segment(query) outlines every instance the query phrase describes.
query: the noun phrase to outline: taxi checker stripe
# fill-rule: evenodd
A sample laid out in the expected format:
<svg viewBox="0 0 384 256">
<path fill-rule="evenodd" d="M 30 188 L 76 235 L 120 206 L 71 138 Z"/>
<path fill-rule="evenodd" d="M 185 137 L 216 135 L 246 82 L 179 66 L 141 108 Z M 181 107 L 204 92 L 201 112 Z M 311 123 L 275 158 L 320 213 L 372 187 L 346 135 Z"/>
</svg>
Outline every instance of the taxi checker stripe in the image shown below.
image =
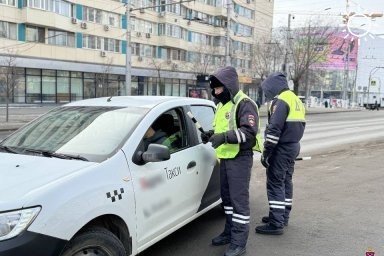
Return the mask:
<svg viewBox="0 0 384 256">
<path fill-rule="evenodd" d="M 122 188 L 120 188 L 118 192 L 118 190 L 114 190 L 112 195 L 111 191 L 106 193 L 107 198 L 110 198 L 113 203 L 114 201 L 115 203 L 116 199 L 121 200 L 122 198 L 122 194 L 124 193 L 124 189 Z"/>
</svg>

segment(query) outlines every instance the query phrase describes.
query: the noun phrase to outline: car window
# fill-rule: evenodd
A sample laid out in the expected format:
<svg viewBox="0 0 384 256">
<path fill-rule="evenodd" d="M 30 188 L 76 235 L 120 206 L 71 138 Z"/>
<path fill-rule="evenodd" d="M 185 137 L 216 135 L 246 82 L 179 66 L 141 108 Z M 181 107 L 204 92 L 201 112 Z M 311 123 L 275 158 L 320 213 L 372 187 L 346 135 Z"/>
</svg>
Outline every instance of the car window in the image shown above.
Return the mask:
<svg viewBox="0 0 384 256">
<path fill-rule="evenodd" d="M 210 106 L 191 106 L 191 111 L 194 116 L 198 122 L 199 122 L 205 132 L 206 131 L 213 130 L 214 113 L 214 109 Z M 196 128 L 197 131 L 199 135 L 198 138 L 200 143 L 202 142 L 200 136 L 200 131 Z"/>
<path fill-rule="evenodd" d="M 182 112 L 180 109 L 173 109 L 162 114 L 155 120 L 147 130 L 142 141 L 145 150 L 147 150 L 149 144 L 155 143 L 156 144 L 161 144 L 167 146 L 170 150 L 171 153 L 178 151 L 186 147 L 188 144 L 189 139 L 188 139 Z"/>
<path fill-rule="evenodd" d="M 105 160 L 119 150 L 134 129 L 148 111 L 146 108 L 97 107 L 61 107 L 53 110 L 43 116 L 17 131 L 1 143 L 4 146 L 11 147 L 21 153 L 28 153 L 32 150 L 37 151 L 53 152 L 63 154 L 67 154 L 84 157 L 91 161 L 100 162 Z"/>
</svg>

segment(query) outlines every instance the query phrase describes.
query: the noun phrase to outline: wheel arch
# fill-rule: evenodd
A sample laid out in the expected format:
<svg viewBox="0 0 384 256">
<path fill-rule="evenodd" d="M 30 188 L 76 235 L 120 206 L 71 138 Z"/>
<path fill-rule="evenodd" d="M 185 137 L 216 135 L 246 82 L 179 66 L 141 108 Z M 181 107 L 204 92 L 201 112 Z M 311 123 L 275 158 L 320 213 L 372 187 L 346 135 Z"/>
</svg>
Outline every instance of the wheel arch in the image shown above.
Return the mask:
<svg viewBox="0 0 384 256">
<path fill-rule="evenodd" d="M 73 237 L 74 237 L 78 234 L 83 232 L 88 229 L 94 227 L 102 227 L 108 230 L 114 234 L 122 243 L 128 255 L 132 255 L 132 238 L 130 234 L 128 226 L 122 218 L 116 215 L 110 214 L 105 214 L 107 215 L 102 215 L 95 218 L 90 221 L 81 228 Z"/>
</svg>

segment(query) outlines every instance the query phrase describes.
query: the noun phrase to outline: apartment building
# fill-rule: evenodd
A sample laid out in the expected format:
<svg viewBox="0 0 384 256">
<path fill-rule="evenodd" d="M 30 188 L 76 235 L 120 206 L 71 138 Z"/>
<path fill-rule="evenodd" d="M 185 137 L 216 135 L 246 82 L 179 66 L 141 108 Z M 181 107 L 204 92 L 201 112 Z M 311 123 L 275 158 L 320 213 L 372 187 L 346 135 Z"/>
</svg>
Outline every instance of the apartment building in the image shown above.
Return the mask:
<svg viewBox="0 0 384 256">
<path fill-rule="evenodd" d="M 130 17 L 127 21 L 126 10 L 127 0 L 0 0 L 0 103 L 4 103 L 8 84 L 11 102 L 20 103 L 62 103 L 95 97 L 121 95 L 125 95 L 125 72 L 127 43 L 126 38 L 127 25 L 131 31 L 132 95 L 164 95 L 206 97 L 211 93 L 205 87 L 196 81 L 198 75 L 211 73 L 219 67 L 225 65 L 226 56 L 230 56 L 231 64 L 238 69 L 241 86 L 251 97 L 256 98 L 256 89 L 252 84 L 253 75 L 252 68 L 252 47 L 256 39 L 270 36 L 272 24 L 273 0 L 129 0 Z M 230 40 L 229 48 L 226 42 L 227 34 Z M 228 24 L 227 7 L 230 7 Z"/>
</svg>

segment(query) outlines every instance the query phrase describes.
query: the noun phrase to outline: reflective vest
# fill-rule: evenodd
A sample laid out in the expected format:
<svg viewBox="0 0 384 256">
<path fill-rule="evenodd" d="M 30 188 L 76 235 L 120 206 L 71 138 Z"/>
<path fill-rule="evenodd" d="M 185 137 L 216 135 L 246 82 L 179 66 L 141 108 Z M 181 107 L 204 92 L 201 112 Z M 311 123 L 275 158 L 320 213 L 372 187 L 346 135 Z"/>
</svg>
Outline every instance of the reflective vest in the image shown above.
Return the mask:
<svg viewBox="0 0 384 256">
<path fill-rule="evenodd" d="M 259 111 L 256 103 L 240 90 L 231 101 L 230 101 L 223 106 L 222 103 L 219 103 L 217 109 L 214 120 L 214 130 L 215 134 L 226 132 L 230 130 L 236 130 L 237 128 L 236 119 L 237 121 L 236 114 L 238 105 L 242 100 L 246 98 L 250 100 L 256 107 L 258 118 L 259 116 Z M 240 144 L 223 144 L 215 149 L 218 158 L 226 159 L 230 159 L 235 157 L 239 153 L 240 149 Z M 256 144 L 252 149 L 255 151 L 262 152 L 262 147 L 260 131 L 260 117 L 258 123 L 258 132 L 256 136 Z"/>
<path fill-rule="evenodd" d="M 166 146 L 170 149 L 170 153 L 172 153 L 176 151 L 177 149 L 181 147 L 181 145 L 176 145 L 180 142 L 181 144 L 181 139 L 180 132 L 176 132 L 165 139 L 161 144 Z"/>
<path fill-rule="evenodd" d="M 287 103 L 290 109 L 286 122 L 305 122 L 305 109 L 304 105 L 300 99 L 292 92 L 292 91 L 289 90 L 282 92 L 277 98 Z"/>
</svg>

